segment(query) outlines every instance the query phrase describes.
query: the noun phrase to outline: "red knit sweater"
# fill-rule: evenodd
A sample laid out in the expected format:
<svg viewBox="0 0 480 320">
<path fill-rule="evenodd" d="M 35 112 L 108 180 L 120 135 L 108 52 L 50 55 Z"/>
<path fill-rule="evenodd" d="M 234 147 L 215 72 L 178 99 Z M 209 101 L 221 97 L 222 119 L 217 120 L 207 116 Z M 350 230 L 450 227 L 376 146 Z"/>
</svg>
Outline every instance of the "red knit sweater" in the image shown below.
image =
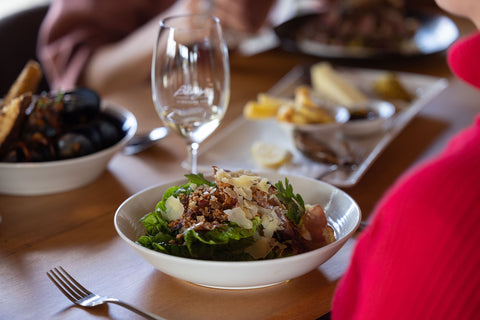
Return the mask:
<svg viewBox="0 0 480 320">
<path fill-rule="evenodd" d="M 349 268 L 339 283 L 333 302 L 332 320 L 373 319 L 480 319 L 480 116 L 475 123 L 452 139 L 444 151 L 432 160 L 408 172 L 390 189 L 376 208 L 372 225 L 360 235 Z M 453 46 L 449 53 L 449 64 L 458 77 L 480 88 L 480 34 L 475 34 Z"/>
</svg>

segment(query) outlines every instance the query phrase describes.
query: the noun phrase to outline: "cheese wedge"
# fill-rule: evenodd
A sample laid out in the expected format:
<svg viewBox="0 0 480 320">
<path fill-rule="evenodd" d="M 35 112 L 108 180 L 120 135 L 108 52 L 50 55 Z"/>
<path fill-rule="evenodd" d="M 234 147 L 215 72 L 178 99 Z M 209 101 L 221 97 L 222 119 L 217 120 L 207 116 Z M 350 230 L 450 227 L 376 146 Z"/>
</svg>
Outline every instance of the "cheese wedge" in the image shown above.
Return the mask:
<svg viewBox="0 0 480 320">
<path fill-rule="evenodd" d="M 314 90 L 323 97 L 331 101 L 342 105 L 348 108 L 354 105 L 361 104 L 367 102 L 368 98 L 356 88 L 347 81 L 339 74 L 334 70 L 330 64 L 326 62 L 322 62 L 312 66 L 310 71 L 311 75 L 312 86 Z"/>
</svg>

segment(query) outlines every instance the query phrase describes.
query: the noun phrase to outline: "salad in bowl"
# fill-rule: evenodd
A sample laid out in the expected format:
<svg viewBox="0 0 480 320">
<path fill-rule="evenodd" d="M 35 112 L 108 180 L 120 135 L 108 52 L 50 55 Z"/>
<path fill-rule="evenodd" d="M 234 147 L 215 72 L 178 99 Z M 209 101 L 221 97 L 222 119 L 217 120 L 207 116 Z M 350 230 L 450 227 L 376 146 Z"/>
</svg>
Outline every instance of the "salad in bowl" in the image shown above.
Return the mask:
<svg viewBox="0 0 480 320">
<path fill-rule="evenodd" d="M 153 211 L 140 219 L 148 232 L 137 240 L 140 245 L 156 251 L 182 257 L 210 260 L 231 261 L 244 261 L 276 258 L 294 255 L 324 246 L 335 241 L 334 229 L 328 225 L 323 208 L 319 205 L 306 205 L 300 194 L 293 193 L 293 188 L 288 179 L 272 184 L 268 179 L 243 170 L 230 172 L 214 167 L 214 181 L 210 182 L 204 178 L 202 174 L 185 175 L 189 181 L 184 185 L 169 187 Z"/>
</svg>

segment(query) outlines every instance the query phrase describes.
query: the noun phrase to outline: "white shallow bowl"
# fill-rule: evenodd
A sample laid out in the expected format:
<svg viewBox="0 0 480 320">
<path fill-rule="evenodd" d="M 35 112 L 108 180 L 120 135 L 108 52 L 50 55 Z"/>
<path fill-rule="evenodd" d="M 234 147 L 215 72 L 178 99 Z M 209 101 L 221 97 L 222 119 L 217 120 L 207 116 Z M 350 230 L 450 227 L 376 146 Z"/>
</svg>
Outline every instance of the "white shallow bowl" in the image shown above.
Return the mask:
<svg viewBox="0 0 480 320">
<path fill-rule="evenodd" d="M 343 124 L 343 132 L 348 136 L 365 136 L 369 135 L 385 130 L 388 126 L 389 122 L 395 113 L 397 108 L 391 103 L 386 101 L 378 100 L 369 100 L 365 105 L 361 105 L 353 106 L 351 110 L 355 110 L 355 108 L 362 109 L 362 108 L 374 113 L 376 116 L 371 119 L 359 119 L 353 120 L 351 119 L 347 122 Z"/>
<path fill-rule="evenodd" d="M 213 261 L 200 260 L 178 257 L 150 250 L 136 243 L 137 238 L 145 234 L 145 229 L 139 221 L 141 217 L 152 211 L 166 189 L 171 186 L 185 184 L 186 178 L 149 188 L 134 195 L 127 199 L 117 210 L 114 219 L 114 225 L 121 238 L 152 266 L 170 276 L 203 286 L 226 289 L 249 289 L 272 285 L 296 278 L 313 270 L 333 256 L 355 232 L 361 220 L 361 212 L 355 201 L 342 190 L 323 182 L 302 177 L 288 176 L 289 181 L 293 186 L 295 192 L 301 194 L 306 203 L 322 205 L 326 213 L 328 221 L 335 231 L 336 241 L 324 247 L 294 256 L 269 260 L 241 262 Z M 258 173 L 274 183 L 280 180 L 284 180 L 285 176 L 274 173 Z"/>
<path fill-rule="evenodd" d="M 41 195 L 62 192 L 78 188 L 92 182 L 102 174 L 112 157 L 123 148 L 136 132 L 137 122 L 133 114 L 124 108 L 110 103 L 103 103 L 102 108 L 103 112 L 113 116 L 118 119 L 123 123 L 123 128 L 126 133 L 123 139 L 112 146 L 103 150 L 81 157 L 64 160 L 41 162 L 19 163 L 4 163 L 0 162 L 0 193 L 11 195 Z"/>
</svg>

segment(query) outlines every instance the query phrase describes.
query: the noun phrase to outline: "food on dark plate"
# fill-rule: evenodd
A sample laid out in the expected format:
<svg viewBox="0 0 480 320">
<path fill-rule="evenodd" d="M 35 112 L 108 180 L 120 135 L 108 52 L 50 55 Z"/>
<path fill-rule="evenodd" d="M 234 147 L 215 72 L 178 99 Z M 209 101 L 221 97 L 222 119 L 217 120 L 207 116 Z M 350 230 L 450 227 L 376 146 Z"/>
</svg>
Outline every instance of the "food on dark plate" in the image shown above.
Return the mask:
<svg viewBox="0 0 480 320">
<path fill-rule="evenodd" d="M 324 13 L 318 15 L 309 20 L 300 28 L 297 36 L 297 40 L 305 40 L 314 41 L 325 44 L 349 47 L 356 47 L 380 49 L 387 51 L 394 51 L 405 45 L 405 42 L 411 40 L 420 24 L 417 19 L 407 15 L 407 9 L 403 0 L 350 0 L 348 1 L 340 1 Z"/>
<path fill-rule="evenodd" d="M 231 261 L 245 261 L 278 258 L 298 254 L 321 247 L 335 241 L 334 231 L 327 223 L 325 212 L 321 206 L 305 204 L 301 196 L 294 193 L 288 179 L 272 184 L 268 179 L 244 170 L 232 172 L 214 167 L 214 181 L 210 182 L 200 174 L 186 175 L 189 182 L 181 186 L 173 186 L 166 191 L 153 211 L 144 216 L 141 220 L 146 229 L 146 234 L 138 239 L 139 245 L 164 253 L 182 257 L 208 260 Z"/>
</svg>

